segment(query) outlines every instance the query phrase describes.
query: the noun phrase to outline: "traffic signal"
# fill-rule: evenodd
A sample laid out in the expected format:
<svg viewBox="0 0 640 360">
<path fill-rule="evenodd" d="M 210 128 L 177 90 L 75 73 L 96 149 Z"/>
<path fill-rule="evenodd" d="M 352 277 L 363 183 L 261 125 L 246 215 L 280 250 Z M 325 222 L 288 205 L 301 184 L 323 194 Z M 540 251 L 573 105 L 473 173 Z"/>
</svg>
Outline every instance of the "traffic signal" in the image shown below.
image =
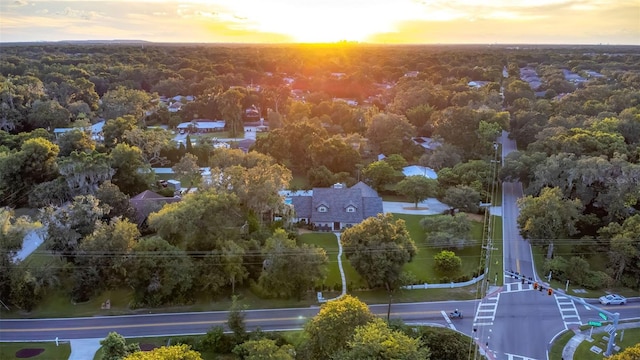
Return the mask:
<svg viewBox="0 0 640 360">
<path fill-rule="evenodd" d="M 538 284 L 536 281 L 534 284 L 534 290 L 537 290 L 538 288 Z"/>
<path fill-rule="evenodd" d="M 548 290 L 548 294 L 550 297 L 553 293 L 553 289 L 549 288 Z"/>
<path fill-rule="evenodd" d="M 524 276 L 521 280 L 521 283 L 524 284 L 525 284 L 525 280 Z"/>
</svg>

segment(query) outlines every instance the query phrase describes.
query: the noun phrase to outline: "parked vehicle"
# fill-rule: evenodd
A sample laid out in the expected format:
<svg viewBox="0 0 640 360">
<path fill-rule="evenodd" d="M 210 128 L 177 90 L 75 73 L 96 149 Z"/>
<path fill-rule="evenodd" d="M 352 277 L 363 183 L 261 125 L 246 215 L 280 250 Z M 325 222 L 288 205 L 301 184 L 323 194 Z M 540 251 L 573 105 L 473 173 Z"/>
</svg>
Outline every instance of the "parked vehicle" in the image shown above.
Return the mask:
<svg viewBox="0 0 640 360">
<path fill-rule="evenodd" d="M 604 305 L 622 305 L 626 304 L 627 300 L 626 298 L 620 295 L 614 294 L 608 294 L 610 295 L 603 296 L 599 298 L 600 303 Z"/>
</svg>

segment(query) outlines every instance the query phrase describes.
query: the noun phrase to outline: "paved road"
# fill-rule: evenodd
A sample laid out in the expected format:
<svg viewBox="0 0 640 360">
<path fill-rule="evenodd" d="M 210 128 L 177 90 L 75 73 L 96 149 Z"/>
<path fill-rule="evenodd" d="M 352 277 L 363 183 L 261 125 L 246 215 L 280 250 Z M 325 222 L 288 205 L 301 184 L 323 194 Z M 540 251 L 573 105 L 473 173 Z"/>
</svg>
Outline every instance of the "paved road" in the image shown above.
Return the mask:
<svg viewBox="0 0 640 360">
<path fill-rule="evenodd" d="M 190 334 L 202 334 L 213 326 L 224 326 L 229 312 L 200 312 L 196 313 L 181 313 L 125 316 L 101 317 L 20 320 L 0 319 L 0 341 L 51 340 L 58 336 L 61 340 L 91 338 L 103 338 L 111 331 L 115 331 L 126 337 L 143 336 L 156 336 Z M 455 328 L 468 334 L 471 332 L 474 312 L 478 303 L 477 299 L 470 301 L 456 301 L 392 304 L 391 318 L 400 318 L 409 323 L 432 323 Z M 300 329 L 307 320 L 317 314 L 319 307 L 304 308 L 252 310 L 246 312 L 247 329 L 279 330 Z M 451 322 L 445 315 L 457 308 L 468 317 Z M 388 305 L 370 305 L 372 312 L 386 318 Z"/>
</svg>

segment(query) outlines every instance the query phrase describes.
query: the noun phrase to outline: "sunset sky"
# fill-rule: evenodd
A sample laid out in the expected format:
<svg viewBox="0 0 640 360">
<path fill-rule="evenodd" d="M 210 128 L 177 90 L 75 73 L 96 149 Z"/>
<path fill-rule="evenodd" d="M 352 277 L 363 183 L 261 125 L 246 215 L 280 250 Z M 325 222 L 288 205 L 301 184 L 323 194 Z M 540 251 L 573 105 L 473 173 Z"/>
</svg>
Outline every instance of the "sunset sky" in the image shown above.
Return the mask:
<svg viewBox="0 0 640 360">
<path fill-rule="evenodd" d="M 134 39 L 161 42 L 226 42 L 243 43 L 332 42 L 343 40 L 377 43 L 472 43 L 589 44 L 627 44 L 640 45 L 640 0 L 330 0 L 103 0 L 97 1 L 1 0 L 0 5 L 0 42 L 33 41 Z"/>
</svg>

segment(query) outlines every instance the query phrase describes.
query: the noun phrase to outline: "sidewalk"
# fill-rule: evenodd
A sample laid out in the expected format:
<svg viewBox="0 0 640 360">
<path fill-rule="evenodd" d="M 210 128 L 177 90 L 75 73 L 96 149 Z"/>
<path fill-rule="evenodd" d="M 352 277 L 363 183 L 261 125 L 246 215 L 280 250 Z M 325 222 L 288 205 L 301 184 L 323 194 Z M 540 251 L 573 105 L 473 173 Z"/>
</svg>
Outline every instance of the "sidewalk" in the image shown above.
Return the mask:
<svg viewBox="0 0 640 360">
<path fill-rule="evenodd" d="M 71 353 L 68 360 L 84 360 L 93 359 L 96 353 L 101 346 L 100 343 L 101 339 L 97 339 L 82 339 L 70 340 Z"/>
<path fill-rule="evenodd" d="M 589 334 L 590 330 L 578 331 L 580 330 L 574 330 L 575 334 L 569 341 L 565 346 L 562 353 L 562 358 L 565 360 L 569 360 L 574 359 L 574 354 L 578 346 L 585 340 L 589 338 Z M 619 330 L 625 329 L 636 328 L 640 327 L 640 322 L 629 322 L 617 325 Z M 604 328 L 600 327 L 593 330 L 593 334 L 605 332 Z"/>
</svg>

